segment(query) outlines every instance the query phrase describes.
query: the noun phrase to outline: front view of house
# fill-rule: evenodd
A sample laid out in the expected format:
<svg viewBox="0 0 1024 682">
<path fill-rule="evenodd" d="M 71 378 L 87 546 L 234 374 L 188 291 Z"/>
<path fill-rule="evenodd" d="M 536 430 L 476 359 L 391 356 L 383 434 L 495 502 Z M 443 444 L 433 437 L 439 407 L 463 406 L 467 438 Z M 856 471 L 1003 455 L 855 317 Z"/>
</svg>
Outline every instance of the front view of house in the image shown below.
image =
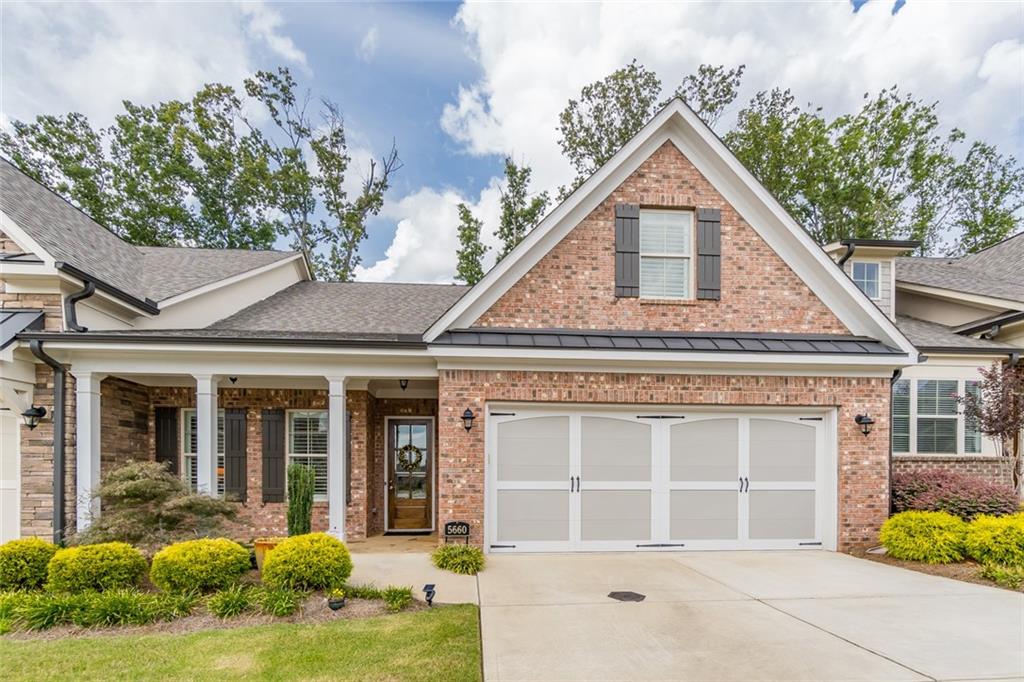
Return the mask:
<svg viewBox="0 0 1024 682">
<path fill-rule="evenodd" d="M 872 543 L 888 513 L 891 384 L 899 370 L 917 364 L 918 352 L 889 317 L 778 205 L 684 104 L 676 100 L 664 110 L 474 286 L 315 282 L 299 253 L 132 247 L 4 162 L 0 233 L 0 387 L 4 538 L 84 529 L 104 509 L 90 494 L 106 471 L 132 458 L 161 461 L 199 490 L 239 502 L 233 534 L 244 540 L 285 531 L 286 464 L 302 462 L 317 469 L 314 525 L 351 540 L 387 532 L 440 532 L 448 522 L 466 522 L 472 541 L 493 552 L 851 547 Z M 35 406 L 48 411 L 32 430 L 21 416 Z"/>
</svg>

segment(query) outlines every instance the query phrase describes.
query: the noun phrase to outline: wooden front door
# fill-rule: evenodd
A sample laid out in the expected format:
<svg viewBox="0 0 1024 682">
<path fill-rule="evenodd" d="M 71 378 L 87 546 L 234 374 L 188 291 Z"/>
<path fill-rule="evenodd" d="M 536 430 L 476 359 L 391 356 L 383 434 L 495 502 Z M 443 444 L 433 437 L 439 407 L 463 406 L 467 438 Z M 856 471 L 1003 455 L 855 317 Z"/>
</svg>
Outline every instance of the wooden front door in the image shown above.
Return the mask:
<svg viewBox="0 0 1024 682">
<path fill-rule="evenodd" d="M 432 420 L 412 418 L 388 419 L 388 433 L 386 454 L 388 470 L 388 516 L 387 531 L 429 531 L 433 529 L 433 501 L 434 443 Z"/>
</svg>

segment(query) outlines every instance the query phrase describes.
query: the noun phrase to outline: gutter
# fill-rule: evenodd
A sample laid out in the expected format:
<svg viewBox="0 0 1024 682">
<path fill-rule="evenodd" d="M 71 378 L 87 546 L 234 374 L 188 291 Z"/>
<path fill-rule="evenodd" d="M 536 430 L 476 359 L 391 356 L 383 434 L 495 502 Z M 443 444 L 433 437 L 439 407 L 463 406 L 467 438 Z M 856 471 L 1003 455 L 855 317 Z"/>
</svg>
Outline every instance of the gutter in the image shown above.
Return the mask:
<svg viewBox="0 0 1024 682">
<path fill-rule="evenodd" d="M 84 280 L 84 288 L 80 291 L 74 294 L 67 296 L 64 300 L 64 311 L 65 323 L 67 327 L 76 332 L 87 332 L 88 328 L 78 323 L 76 305 L 77 303 L 90 297 L 96 292 L 96 284 L 91 280 Z"/>
<path fill-rule="evenodd" d="M 36 339 L 30 341 L 30 348 L 33 355 L 52 369 L 54 374 L 53 403 L 52 417 L 53 425 L 53 543 L 59 545 L 65 540 L 65 473 L 66 469 L 65 454 L 65 395 L 66 373 L 64 366 L 43 351 L 43 341 Z"/>
<path fill-rule="evenodd" d="M 1008 355 L 1010 356 L 1021 353 L 1021 348 L 1011 347 L 968 347 L 916 346 L 919 351 L 937 354 L 980 355 Z"/>
<path fill-rule="evenodd" d="M 64 261 L 59 261 L 54 264 L 57 269 L 85 282 L 92 282 L 96 288 L 147 313 L 154 315 L 159 314 L 159 309 L 156 303 L 150 299 L 140 299 L 127 293 L 122 290 L 91 275 Z"/>
<path fill-rule="evenodd" d="M 889 491 L 889 513 L 890 517 L 894 513 L 893 494 L 893 431 L 894 413 L 892 396 L 895 383 L 900 379 L 903 372 L 902 367 L 894 371 L 890 383 L 890 398 L 889 431 L 888 469 Z"/>
<path fill-rule="evenodd" d="M 840 258 L 837 262 L 837 265 L 841 268 L 853 255 L 856 248 L 856 243 L 850 242 L 845 244 L 846 248 L 846 251 Z"/>
<path fill-rule="evenodd" d="M 428 345 L 422 341 L 420 335 L 399 335 L 393 338 L 375 339 L 371 338 L 327 339 L 276 337 L 187 336 L 160 334 L 113 334 L 105 333 L 63 334 L 51 332 L 32 332 L 20 334 L 17 338 L 31 342 L 45 340 L 96 343 L 149 343 L 186 344 L 207 343 L 230 345 L 253 345 L 286 346 L 391 348 L 426 349 Z"/>
</svg>

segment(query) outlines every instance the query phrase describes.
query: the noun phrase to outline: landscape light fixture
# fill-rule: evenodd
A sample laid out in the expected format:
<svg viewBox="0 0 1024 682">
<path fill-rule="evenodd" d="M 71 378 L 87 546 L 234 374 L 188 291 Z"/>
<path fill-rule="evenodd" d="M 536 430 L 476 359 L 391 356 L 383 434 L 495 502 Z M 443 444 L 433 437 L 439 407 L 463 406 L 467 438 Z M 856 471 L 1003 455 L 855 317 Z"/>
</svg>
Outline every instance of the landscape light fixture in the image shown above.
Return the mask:
<svg viewBox="0 0 1024 682">
<path fill-rule="evenodd" d="M 47 413 L 46 407 L 33 405 L 20 414 L 23 418 L 24 423 L 30 430 L 34 430 L 38 425 L 40 421 Z"/>
<path fill-rule="evenodd" d="M 475 416 L 471 409 L 467 408 L 462 415 L 463 424 L 467 432 L 472 429 L 473 423 Z"/>
<path fill-rule="evenodd" d="M 423 591 L 425 595 L 425 599 L 428 606 L 432 606 L 432 602 L 436 595 L 435 584 L 427 584 L 423 586 Z"/>
<path fill-rule="evenodd" d="M 863 415 L 856 415 L 855 419 L 855 423 L 861 427 L 861 431 L 865 436 L 869 435 L 875 422 L 867 413 Z"/>
</svg>

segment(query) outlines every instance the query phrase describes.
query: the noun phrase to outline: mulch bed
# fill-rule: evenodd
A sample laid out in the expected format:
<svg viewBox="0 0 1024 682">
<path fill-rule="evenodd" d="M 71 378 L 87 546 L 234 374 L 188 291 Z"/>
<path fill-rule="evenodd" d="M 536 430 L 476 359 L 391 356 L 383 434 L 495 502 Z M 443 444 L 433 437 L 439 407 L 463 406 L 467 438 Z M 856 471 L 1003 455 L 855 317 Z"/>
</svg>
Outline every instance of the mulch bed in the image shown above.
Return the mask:
<svg viewBox="0 0 1024 682">
<path fill-rule="evenodd" d="M 379 600 L 348 599 L 346 605 L 336 612 L 329 609 L 325 598 L 320 595 L 311 595 L 294 615 L 283 617 L 277 617 L 256 613 L 247 613 L 234 618 L 224 620 L 206 611 L 202 605 L 198 605 L 195 614 L 173 620 L 138 626 L 119 626 L 100 628 L 85 628 L 77 626 L 60 626 L 40 631 L 14 631 L 2 636 L 8 640 L 51 640 L 86 637 L 161 634 L 181 634 L 199 631 L 225 629 L 285 623 L 300 624 L 314 624 L 379 616 L 388 614 L 384 603 Z M 414 600 L 404 611 L 415 611 L 428 608 L 424 603 Z"/>
<path fill-rule="evenodd" d="M 983 566 L 973 561 L 967 561 L 949 564 L 934 564 L 896 559 L 884 554 L 872 553 L 865 550 L 857 550 L 850 553 L 857 557 L 932 575 L 1004 589 L 1007 589 L 981 576 Z M 1024 587 L 1019 590 L 1007 590 L 1024 592 Z"/>
</svg>

